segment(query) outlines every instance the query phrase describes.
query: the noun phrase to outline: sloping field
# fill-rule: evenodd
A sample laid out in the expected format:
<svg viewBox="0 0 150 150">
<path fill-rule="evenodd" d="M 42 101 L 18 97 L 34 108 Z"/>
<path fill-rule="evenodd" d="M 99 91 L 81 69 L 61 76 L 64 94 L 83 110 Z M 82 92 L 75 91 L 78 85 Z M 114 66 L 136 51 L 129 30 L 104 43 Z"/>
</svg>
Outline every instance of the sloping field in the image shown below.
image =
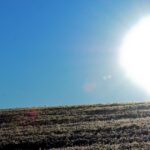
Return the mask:
<svg viewBox="0 0 150 150">
<path fill-rule="evenodd" d="M 109 150 L 122 149 L 122 150 L 129 149 L 140 149 L 146 150 L 150 149 L 150 103 L 139 103 L 137 104 L 123 104 L 101 105 L 95 105 L 63 107 L 52 107 L 38 108 L 18 109 L 14 109 L 0 110 L 0 149 L 19 149 L 30 149 L 35 150 L 42 149 L 65 150 L 74 150 L 72 149 L 81 150 L 94 150 L 105 149 Z"/>
</svg>

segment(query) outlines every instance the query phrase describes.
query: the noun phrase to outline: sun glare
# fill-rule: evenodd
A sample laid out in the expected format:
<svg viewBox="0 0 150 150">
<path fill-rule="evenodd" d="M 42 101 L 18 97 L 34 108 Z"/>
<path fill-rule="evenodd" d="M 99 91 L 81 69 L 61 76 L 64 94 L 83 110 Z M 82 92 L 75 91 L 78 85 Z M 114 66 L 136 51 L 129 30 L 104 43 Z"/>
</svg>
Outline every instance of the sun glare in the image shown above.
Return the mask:
<svg viewBox="0 0 150 150">
<path fill-rule="evenodd" d="M 126 36 L 124 37 L 122 45 L 121 44 L 119 59 L 121 65 L 129 78 L 140 86 L 144 89 L 149 93 L 150 93 L 150 17 L 145 17 L 137 23 L 134 27 L 130 29 Z"/>
</svg>

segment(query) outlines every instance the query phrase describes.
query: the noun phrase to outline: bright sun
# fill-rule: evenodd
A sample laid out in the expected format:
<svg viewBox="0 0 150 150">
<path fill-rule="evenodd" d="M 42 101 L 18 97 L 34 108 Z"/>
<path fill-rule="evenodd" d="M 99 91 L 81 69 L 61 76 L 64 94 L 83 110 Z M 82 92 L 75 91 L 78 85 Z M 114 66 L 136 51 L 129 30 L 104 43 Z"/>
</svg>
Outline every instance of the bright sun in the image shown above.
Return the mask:
<svg viewBox="0 0 150 150">
<path fill-rule="evenodd" d="M 128 77 L 133 81 L 150 93 L 150 17 L 146 17 L 141 20 L 132 28 L 131 28 L 123 40 L 120 50 L 119 60 L 121 65 L 125 71 Z"/>
</svg>

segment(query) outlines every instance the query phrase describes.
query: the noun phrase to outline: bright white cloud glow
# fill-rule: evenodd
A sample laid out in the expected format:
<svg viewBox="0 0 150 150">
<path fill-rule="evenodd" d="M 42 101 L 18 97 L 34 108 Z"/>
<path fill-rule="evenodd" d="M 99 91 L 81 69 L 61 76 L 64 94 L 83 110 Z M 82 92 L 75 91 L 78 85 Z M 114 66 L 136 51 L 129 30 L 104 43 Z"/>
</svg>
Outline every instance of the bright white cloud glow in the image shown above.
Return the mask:
<svg viewBox="0 0 150 150">
<path fill-rule="evenodd" d="M 119 60 L 122 67 L 125 71 L 128 77 L 133 81 L 150 93 L 150 17 L 145 17 L 136 24 L 127 34 L 123 40 L 120 50 Z"/>
</svg>

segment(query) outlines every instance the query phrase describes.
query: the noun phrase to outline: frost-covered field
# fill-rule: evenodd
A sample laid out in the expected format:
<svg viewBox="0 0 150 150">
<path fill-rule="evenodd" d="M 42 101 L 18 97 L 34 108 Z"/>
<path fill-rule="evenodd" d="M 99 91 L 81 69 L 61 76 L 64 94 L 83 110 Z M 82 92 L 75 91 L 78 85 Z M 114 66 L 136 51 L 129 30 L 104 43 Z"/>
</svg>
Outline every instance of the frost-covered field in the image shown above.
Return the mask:
<svg viewBox="0 0 150 150">
<path fill-rule="evenodd" d="M 138 103 L 136 104 L 122 104 L 100 105 L 67 106 L 65 107 L 50 107 L 18 109 L 14 109 L 0 110 L 0 149 L 30 149 L 34 150 L 42 149 L 65 150 L 74 150 L 72 149 L 80 150 L 84 150 L 113 149 L 150 149 L 150 103 Z"/>
</svg>

